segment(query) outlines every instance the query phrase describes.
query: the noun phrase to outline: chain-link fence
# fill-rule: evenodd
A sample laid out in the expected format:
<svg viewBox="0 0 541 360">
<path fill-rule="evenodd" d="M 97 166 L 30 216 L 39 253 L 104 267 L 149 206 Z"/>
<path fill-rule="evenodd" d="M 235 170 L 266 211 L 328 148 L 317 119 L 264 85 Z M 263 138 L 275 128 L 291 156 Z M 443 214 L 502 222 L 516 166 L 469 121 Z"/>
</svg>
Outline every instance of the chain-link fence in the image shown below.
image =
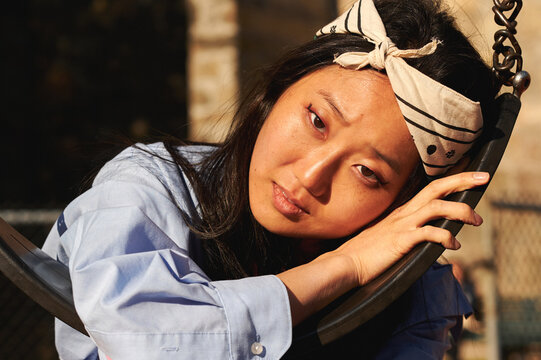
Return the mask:
<svg viewBox="0 0 541 360">
<path fill-rule="evenodd" d="M 494 260 L 496 272 L 499 336 L 504 358 L 520 359 L 533 351 L 537 353 L 537 345 L 541 343 L 541 202 L 532 202 L 532 197 L 522 197 L 509 200 L 495 201 L 492 204 Z"/>
</svg>

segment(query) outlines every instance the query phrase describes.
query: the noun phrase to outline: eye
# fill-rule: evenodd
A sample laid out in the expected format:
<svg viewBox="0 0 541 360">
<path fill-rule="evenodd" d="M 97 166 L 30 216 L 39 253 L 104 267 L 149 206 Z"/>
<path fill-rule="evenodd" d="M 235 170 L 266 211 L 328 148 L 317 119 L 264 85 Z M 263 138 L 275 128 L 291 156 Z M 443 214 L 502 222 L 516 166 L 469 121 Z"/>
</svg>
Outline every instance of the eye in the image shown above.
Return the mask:
<svg viewBox="0 0 541 360">
<path fill-rule="evenodd" d="M 363 165 L 358 165 L 357 168 L 363 177 L 367 179 L 370 182 L 375 184 L 379 184 L 381 182 L 380 181 L 375 172 L 369 168 Z"/>
<path fill-rule="evenodd" d="M 324 133 L 325 132 L 326 126 L 325 124 L 321 119 L 315 112 L 311 110 L 311 106 L 313 106 L 311 104 L 308 108 L 308 109 L 310 113 L 310 119 L 314 128 L 320 132 Z"/>
</svg>

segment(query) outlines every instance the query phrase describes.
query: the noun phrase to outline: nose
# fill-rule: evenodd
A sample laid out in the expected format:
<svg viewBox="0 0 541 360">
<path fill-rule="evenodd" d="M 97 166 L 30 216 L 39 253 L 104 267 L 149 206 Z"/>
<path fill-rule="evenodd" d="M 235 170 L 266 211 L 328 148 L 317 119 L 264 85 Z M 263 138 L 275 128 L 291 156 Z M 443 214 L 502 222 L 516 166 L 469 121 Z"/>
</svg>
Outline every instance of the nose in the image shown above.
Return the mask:
<svg viewBox="0 0 541 360">
<path fill-rule="evenodd" d="M 306 189 L 315 197 L 321 198 L 329 193 L 330 191 L 333 178 L 339 167 L 340 163 L 340 156 L 338 151 L 315 151 L 307 154 L 301 159 L 297 161 L 295 168 L 295 175 L 303 186 Z"/>
</svg>

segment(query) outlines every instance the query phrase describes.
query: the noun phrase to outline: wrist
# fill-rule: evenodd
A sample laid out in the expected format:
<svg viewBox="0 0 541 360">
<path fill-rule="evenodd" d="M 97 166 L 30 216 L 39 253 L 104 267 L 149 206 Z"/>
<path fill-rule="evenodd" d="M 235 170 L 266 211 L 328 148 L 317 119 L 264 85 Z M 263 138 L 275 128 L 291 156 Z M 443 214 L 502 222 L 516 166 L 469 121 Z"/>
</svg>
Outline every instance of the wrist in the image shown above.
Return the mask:
<svg viewBox="0 0 541 360">
<path fill-rule="evenodd" d="M 308 263 L 288 270 L 277 275 L 287 288 L 291 307 L 292 320 L 294 325 L 308 317 L 351 289 L 357 286 L 358 282 L 352 263 L 348 256 L 335 252 L 331 252 L 322 255 Z"/>
<path fill-rule="evenodd" d="M 350 256 L 341 248 L 328 252 L 321 255 L 312 262 L 321 264 L 321 267 L 328 271 L 330 276 L 334 278 L 333 283 L 341 284 L 341 288 L 345 289 L 344 292 L 360 285 L 359 268 L 354 258 Z"/>
<path fill-rule="evenodd" d="M 342 262 L 348 277 L 347 281 L 351 282 L 353 284 L 350 288 L 358 287 L 364 285 L 363 277 L 362 275 L 363 273 L 361 264 L 358 258 L 351 255 L 352 251 L 348 251 L 346 244 L 344 244 L 332 252 L 332 255 L 338 259 Z M 331 253 L 327 254 L 331 255 Z"/>
</svg>

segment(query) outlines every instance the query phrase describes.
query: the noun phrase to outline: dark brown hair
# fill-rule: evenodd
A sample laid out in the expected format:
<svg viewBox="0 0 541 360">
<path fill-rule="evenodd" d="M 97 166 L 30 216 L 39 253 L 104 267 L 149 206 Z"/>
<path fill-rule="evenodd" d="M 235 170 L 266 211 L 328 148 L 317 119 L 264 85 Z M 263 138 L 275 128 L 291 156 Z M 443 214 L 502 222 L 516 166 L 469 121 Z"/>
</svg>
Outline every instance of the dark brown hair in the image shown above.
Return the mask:
<svg viewBox="0 0 541 360">
<path fill-rule="evenodd" d="M 167 141 L 166 146 L 175 161 L 186 174 L 193 186 L 200 205 L 200 216 L 189 218 L 192 229 L 202 240 L 205 256 L 205 264 L 200 264 L 212 279 L 237 278 L 254 274 L 275 273 L 294 265 L 290 250 L 294 240 L 281 238 L 266 231 L 251 215 L 248 198 L 248 175 L 251 156 L 258 133 L 275 103 L 284 91 L 304 76 L 318 69 L 331 65 L 336 55 L 351 51 L 370 51 L 374 46 L 355 34 L 333 34 L 318 38 L 294 49 L 273 65 L 261 71 L 261 77 L 241 101 L 231 129 L 225 141 L 197 165 L 198 170 L 175 151 L 178 141 Z M 375 4 L 385 25 L 389 37 L 400 49 L 419 48 L 435 38 L 443 41 L 434 54 L 418 59 L 407 60 L 411 65 L 432 78 L 474 100 L 481 102 L 486 119 L 490 119 L 488 112 L 497 90 L 493 85 L 491 73 L 478 54 L 461 32 L 457 30 L 453 18 L 441 10 L 439 1 L 425 0 L 408 1 L 396 0 L 376 0 Z M 418 166 L 395 205 L 406 200 L 416 192 L 422 184 L 422 167 Z"/>
</svg>

